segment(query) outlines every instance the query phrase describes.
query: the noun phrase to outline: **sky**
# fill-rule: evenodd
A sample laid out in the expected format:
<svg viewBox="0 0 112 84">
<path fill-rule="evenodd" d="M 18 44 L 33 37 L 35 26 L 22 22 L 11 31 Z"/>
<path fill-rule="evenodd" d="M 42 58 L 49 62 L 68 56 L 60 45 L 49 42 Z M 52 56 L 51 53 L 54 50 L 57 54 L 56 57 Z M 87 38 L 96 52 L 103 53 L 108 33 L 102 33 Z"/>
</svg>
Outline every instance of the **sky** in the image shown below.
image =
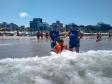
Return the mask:
<svg viewBox="0 0 112 84">
<path fill-rule="evenodd" d="M 22 25 L 29 26 L 29 21 L 33 20 L 33 18 L 43 18 L 43 21 L 48 23 L 50 24 L 56 21 L 56 20 L 60 20 L 61 22 L 65 24 L 74 23 L 80 25 L 94 25 L 98 23 L 96 22 L 103 22 L 112 25 L 112 0 L 0 0 L 0 23 L 5 22 L 10 23 L 12 22 L 18 25 Z"/>
</svg>

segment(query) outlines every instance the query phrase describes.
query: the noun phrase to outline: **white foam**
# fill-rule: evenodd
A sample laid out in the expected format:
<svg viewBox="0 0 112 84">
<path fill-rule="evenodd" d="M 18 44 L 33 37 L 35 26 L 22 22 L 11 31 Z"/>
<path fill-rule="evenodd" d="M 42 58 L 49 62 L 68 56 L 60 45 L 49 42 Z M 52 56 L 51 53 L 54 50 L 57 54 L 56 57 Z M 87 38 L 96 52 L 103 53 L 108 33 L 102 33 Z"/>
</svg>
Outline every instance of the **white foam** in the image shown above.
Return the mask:
<svg viewBox="0 0 112 84">
<path fill-rule="evenodd" d="M 12 46 L 12 44 L 8 43 L 4 44 L 0 44 L 0 46 Z"/>
<path fill-rule="evenodd" d="M 51 56 L 41 57 L 36 56 L 36 57 L 23 58 L 19 58 L 11 59 L 12 58 L 2 59 L 0 61 L 0 84 L 111 84 L 112 82 L 112 51 L 90 51 L 81 53 L 77 53 L 68 51 L 65 51 L 58 55 L 56 54 L 52 54 Z"/>
</svg>

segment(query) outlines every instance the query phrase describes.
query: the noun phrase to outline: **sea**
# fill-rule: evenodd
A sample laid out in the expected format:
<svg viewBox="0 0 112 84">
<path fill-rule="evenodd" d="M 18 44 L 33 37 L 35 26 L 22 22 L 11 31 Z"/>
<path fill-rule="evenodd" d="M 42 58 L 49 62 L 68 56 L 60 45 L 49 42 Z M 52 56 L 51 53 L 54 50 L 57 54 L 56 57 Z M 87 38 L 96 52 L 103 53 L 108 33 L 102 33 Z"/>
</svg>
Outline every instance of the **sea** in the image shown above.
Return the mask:
<svg viewBox="0 0 112 84">
<path fill-rule="evenodd" d="M 28 40 L 0 40 L 0 84 L 112 84 L 112 40 L 110 40 L 106 37 L 104 37 L 101 41 L 97 42 L 96 42 L 95 38 L 91 37 L 85 37 L 87 38 L 83 38 L 80 42 L 80 53 L 76 53 L 75 50 L 73 52 L 66 50 L 65 50 L 60 54 L 56 54 L 51 52 L 50 44 L 50 40 L 46 39 L 41 40 L 37 41 L 36 39 Z M 64 39 L 66 44 L 68 45 L 68 38 Z"/>
</svg>

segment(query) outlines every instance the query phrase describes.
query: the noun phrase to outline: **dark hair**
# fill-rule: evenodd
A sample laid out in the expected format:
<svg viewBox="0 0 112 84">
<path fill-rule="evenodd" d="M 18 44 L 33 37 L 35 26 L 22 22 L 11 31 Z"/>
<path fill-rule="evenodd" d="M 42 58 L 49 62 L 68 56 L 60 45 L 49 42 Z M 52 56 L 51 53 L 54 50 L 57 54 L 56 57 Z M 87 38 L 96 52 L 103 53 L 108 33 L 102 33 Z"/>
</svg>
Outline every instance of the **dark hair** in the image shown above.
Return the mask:
<svg viewBox="0 0 112 84">
<path fill-rule="evenodd" d="M 62 39 L 59 39 L 56 41 L 60 43 L 65 41 Z"/>
</svg>

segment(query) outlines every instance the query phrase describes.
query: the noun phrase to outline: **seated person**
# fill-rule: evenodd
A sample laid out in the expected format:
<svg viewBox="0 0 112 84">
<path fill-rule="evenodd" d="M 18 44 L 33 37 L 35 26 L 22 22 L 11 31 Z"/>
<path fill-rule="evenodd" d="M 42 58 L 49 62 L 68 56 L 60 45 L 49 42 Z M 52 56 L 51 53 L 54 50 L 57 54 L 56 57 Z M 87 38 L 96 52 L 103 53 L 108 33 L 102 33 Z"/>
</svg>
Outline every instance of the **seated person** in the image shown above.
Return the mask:
<svg viewBox="0 0 112 84">
<path fill-rule="evenodd" d="M 62 51 L 67 49 L 67 45 L 65 45 L 63 39 L 59 39 L 56 44 L 56 46 L 51 50 L 58 54 L 62 52 Z"/>
</svg>

